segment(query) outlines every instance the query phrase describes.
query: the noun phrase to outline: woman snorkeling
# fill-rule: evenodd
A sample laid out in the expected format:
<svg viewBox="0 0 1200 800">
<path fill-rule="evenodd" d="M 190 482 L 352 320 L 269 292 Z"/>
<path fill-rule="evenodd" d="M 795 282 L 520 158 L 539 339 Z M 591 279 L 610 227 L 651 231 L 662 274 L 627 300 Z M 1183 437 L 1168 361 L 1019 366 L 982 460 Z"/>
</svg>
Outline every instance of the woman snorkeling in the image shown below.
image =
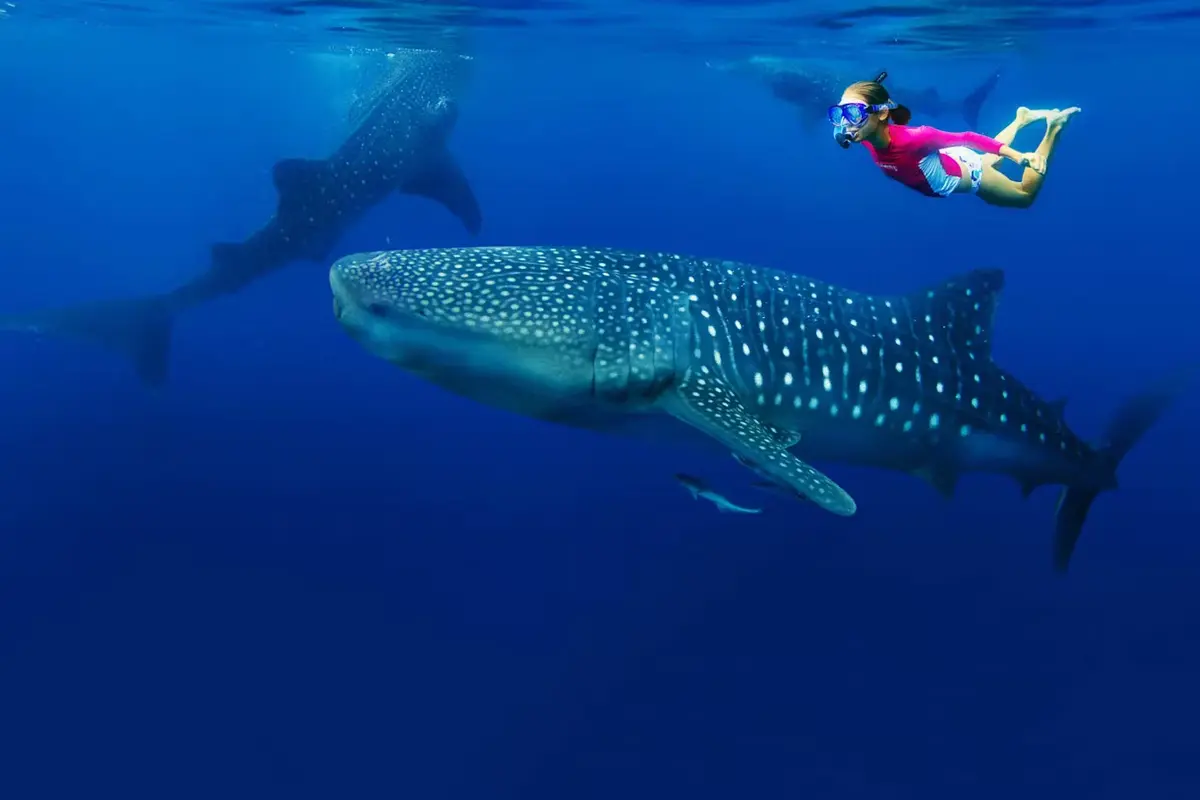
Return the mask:
<svg viewBox="0 0 1200 800">
<path fill-rule="evenodd" d="M 854 83 L 845 90 L 839 104 L 829 107 L 829 120 L 835 127 L 834 138 L 845 149 L 852 143 L 861 143 L 867 148 L 876 164 L 890 177 L 928 196 L 944 197 L 960 193 L 975 194 L 991 205 L 1015 208 L 1027 208 L 1032 205 L 1044 181 L 1048 161 L 1062 128 L 1079 108 L 1036 110 L 1020 107 L 1015 120 L 993 138 L 974 132 L 949 133 L 928 126 L 908 127 L 912 115 L 909 109 L 892 101 L 882 82 L 887 72 L 873 80 Z M 1046 121 L 1046 132 L 1038 148 L 1033 153 L 1020 153 L 1009 146 L 1022 127 L 1039 120 Z M 1001 156 L 1025 167 L 1020 181 L 1011 180 L 994 167 Z"/>
</svg>

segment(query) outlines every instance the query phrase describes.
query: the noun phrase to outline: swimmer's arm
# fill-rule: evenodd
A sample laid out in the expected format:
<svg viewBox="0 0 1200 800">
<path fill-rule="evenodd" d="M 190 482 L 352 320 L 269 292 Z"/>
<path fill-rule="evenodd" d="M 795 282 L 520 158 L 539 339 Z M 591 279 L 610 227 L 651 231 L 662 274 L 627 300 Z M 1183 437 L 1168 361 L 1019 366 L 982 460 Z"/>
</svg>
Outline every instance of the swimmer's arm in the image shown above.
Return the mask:
<svg viewBox="0 0 1200 800">
<path fill-rule="evenodd" d="M 947 132 L 932 128 L 927 128 L 930 143 L 934 149 L 956 146 L 966 146 L 981 152 L 1000 156 L 1009 159 L 1022 166 L 1026 166 L 1028 161 L 1028 155 L 1015 150 L 993 138 L 974 132 Z"/>
<path fill-rule="evenodd" d="M 1020 166 L 1028 166 L 1029 162 L 1029 155 L 1015 150 L 1006 145 L 1001 145 L 997 152 L 997 154 L 1014 162 Z"/>
</svg>

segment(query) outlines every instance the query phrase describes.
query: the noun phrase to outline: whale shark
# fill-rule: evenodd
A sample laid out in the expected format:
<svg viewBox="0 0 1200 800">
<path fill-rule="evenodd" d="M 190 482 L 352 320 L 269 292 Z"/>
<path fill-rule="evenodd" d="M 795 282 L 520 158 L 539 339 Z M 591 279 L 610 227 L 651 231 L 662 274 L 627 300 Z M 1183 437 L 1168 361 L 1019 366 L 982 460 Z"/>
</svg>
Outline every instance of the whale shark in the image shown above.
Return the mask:
<svg viewBox="0 0 1200 800">
<path fill-rule="evenodd" d="M 870 79 L 881 73 L 877 71 L 868 75 L 852 75 L 848 68 L 839 68 L 814 60 L 759 55 L 748 58 L 706 63 L 710 69 L 751 77 L 769 89 L 775 97 L 799 109 L 813 127 L 825 123 L 827 108 L 838 101 L 847 86 L 857 81 Z M 999 73 L 992 73 L 968 94 L 960 98 L 945 98 L 936 87 L 914 88 L 897 86 L 891 80 L 886 81 L 891 96 L 898 102 L 908 106 L 917 117 L 945 118 L 953 114 L 960 115 L 970 130 L 978 130 L 981 108 L 999 81 Z"/>
<path fill-rule="evenodd" d="M 269 220 L 244 241 L 213 244 L 209 269 L 170 292 L 145 297 L 85 303 L 77 306 L 0 316 L 0 329 L 83 338 L 129 355 L 143 383 L 162 385 L 167 377 L 172 323 L 176 315 L 189 308 L 239 290 L 254 281 L 292 263 L 305 261 L 326 264 L 345 230 L 394 191 L 423 196 L 442 204 L 474 235 L 481 229 L 482 215 L 471 186 L 446 144 L 457 119 L 457 98 L 465 86 L 472 60 L 469 56 L 433 50 L 399 49 L 392 54 L 384 77 L 349 109 L 350 135 L 325 159 L 284 159 L 271 169 L 278 205 Z"/>
<path fill-rule="evenodd" d="M 838 462 L 905 472 L 924 478 L 947 497 L 965 472 L 991 472 L 1012 476 L 1026 495 L 1044 484 L 1063 486 L 1056 514 L 1053 564 L 1065 571 L 1094 498 L 1117 487 L 1116 470 L 1124 455 L 1160 417 L 1181 388 L 1176 379 L 1148 389 L 1119 409 L 1101 442 L 1092 445 L 1075 434 L 1064 420 L 1062 403 L 1045 400 L 992 360 L 993 315 L 1005 280 L 1002 269 L 978 269 L 904 295 L 871 295 L 799 275 L 751 264 L 674 254 L 577 247 L 476 247 L 369 252 L 341 257 L 329 270 L 334 315 L 345 331 L 369 352 L 429 382 L 477 402 L 558 424 L 599 431 L 645 435 L 660 422 L 679 426 L 731 452 L 740 463 L 792 494 L 834 514 L 848 517 L 857 511 L 857 500 L 812 462 Z"/>
</svg>

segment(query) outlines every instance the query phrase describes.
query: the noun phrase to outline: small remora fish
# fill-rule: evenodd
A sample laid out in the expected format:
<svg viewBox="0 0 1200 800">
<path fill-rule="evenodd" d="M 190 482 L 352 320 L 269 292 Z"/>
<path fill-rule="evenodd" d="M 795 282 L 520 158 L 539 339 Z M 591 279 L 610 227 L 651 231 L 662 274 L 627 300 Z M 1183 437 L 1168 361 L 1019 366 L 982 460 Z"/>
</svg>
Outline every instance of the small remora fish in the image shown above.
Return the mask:
<svg viewBox="0 0 1200 800">
<path fill-rule="evenodd" d="M 709 487 L 702 479 L 681 473 L 676 473 L 674 478 L 697 499 L 703 498 L 711 502 L 719 511 L 748 514 L 756 514 L 761 513 L 761 509 L 754 509 L 742 507 L 735 504 Z"/>
</svg>

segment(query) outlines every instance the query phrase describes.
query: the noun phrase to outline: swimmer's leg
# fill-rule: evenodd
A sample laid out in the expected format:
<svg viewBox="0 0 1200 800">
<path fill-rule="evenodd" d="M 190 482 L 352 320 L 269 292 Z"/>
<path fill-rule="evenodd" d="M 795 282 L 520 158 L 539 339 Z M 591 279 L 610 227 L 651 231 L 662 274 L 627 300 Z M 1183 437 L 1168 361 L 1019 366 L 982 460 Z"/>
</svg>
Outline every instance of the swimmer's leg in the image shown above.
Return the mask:
<svg viewBox="0 0 1200 800">
<path fill-rule="evenodd" d="M 1048 172 L 1048 165 L 1059 135 L 1062 129 L 1073 115 L 1081 110 L 1077 107 L 1072 107 L 1046 116 L 1047 128 L 1042 141 L 1035 152 L 1042 156 Z M 1025 191 L 1034 195 L 1039 191 L 1046 175 L 1026 167 L 1022 174 L 1021 182 L 1022 187 Z"/>
<path fill-rule="evenodd" d="M 1058 110 L 1033 110 L 1023 106 L 1018 108 L 1015 119 L 1007 126 L 993 137 L 1005 145 L 1011 146 L 1017 134 L 1025 127 L 1032 122 L 1046 118 Z M 982 154 L 982 163 L 985 168 L 993 166 L 1002 156 L 991 154 Z"/>
<path fill-rule="evenodd" d="M 1010 180 L 995 169 L 984 169 L 981 181 L 979 196 L 991 205 L 1018 208 L 1026 208 L 1032 205 L 1045 180 L 1045 175 L 1027 167 L 1023 172 L 1020 181 Z M 1057 112 L 1052 112 L 1046 117 L 1047 129 L 1042 141 L 1036 150 L 1048 163 L 1062 129 L 1071 116 L 1080 110 L 1076 107 Z"/>
</svg>

